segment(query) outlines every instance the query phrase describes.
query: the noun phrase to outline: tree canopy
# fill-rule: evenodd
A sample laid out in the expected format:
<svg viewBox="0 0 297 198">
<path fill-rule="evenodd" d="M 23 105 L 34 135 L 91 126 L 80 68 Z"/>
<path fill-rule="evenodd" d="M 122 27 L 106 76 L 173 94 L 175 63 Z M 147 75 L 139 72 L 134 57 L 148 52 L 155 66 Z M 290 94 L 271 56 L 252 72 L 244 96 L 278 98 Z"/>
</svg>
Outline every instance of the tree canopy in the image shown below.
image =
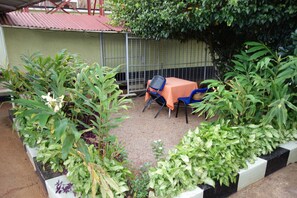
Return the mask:
<svg viewBox="0 0 297 198">
<path fill-rule="evenodd" d="M 297 27 L 297 1 L 293 0 L 224 0 L 220 1 L 214 0 L 173 0 L 169 1 L 157 0 L 109 0 L 112 11 L 112 18 L 117 24 L 121 24 L 129 29 L 135 34 L 141 37 L 154 39 L 171 38 L 182 40 L 194 39 L 206 42 L 210 49 L 215 65 L 221 66 L 220 71 L 223 72 L 227 62 L 233 55 L 241 49 L 244 42 L 250 40 L 260 41 L 274 48 L 287 45 L 291 34 Z"/>
</svg>

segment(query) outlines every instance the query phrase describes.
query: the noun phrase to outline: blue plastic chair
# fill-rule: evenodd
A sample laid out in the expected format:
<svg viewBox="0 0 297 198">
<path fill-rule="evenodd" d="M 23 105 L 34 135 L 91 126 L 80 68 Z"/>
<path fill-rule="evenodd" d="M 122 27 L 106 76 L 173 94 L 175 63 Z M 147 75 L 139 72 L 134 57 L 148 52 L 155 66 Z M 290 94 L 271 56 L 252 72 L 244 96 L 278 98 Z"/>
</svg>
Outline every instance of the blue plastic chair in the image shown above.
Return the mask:
<svg viewBox="0 0 297 198">
<path fill-rule="evenodd" d="M 166 102 L 165 98 L 161 95 L 160 95 L 159 91 L 162 91 L 164 88 L 166 83 L 166 79 L 162 76 L 158 75 L 155 75 L 152 79 L 148 87 L 147 92 L 150 96 L 150 98 L 146 103 L 142 111 L 143 112 L 144 112 L 146 108 L 150 106 L 154 101 L 160 105 L 161 106 L 156 115 L 155 114 L 155 118 L 156 118 L 162 109 L 166 104 Z"/>
<path fill-rule="evenodd" d="M 178 114 L 178 113 L 180 102 L 183 102 L 184 104 L 185 109 L 186 123 L 188 124 L 187 107 L 189 104 L 203 101 L 203 99 L 197 100 L 196 100 L 193 98 L 195 94 L 200 93 L 206 93 L 208 90 L 208 88 L 199 88 L 201 89 L 196 89 L 192 91 L 189 97 L 179 97 L 178 100 L 176 115 L 177 118 Z"/>
</svg>

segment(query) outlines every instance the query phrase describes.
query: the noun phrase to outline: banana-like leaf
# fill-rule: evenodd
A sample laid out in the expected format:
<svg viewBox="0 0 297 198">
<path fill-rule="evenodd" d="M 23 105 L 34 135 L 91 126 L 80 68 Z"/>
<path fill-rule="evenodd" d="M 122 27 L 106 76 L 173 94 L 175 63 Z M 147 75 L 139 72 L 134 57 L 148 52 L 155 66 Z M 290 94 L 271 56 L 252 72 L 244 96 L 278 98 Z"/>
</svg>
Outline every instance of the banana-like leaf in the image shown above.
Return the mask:
<svg viewBox="0 0 297 198">
<path fill-rule="evenodd" d="M 75 138 L 73 134 L 67 134 L 63 142 L 62 151 L 62 159 L 66 159 L 70 151 L 73 146 L 75 139 Z"/>
</svg>

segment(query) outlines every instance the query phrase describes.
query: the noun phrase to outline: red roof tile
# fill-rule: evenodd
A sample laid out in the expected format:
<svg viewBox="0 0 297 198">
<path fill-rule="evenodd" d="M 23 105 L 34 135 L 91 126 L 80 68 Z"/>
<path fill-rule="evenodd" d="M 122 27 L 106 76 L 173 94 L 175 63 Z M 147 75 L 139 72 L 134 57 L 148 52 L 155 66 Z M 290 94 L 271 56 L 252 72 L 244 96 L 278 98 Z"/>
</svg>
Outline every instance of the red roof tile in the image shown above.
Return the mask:
<svg viewBox="0 0 297 198">
<path fill-rule="evenodd" d="M 119 32 L 123 31 L 123 27 L 115 27 L 108 24 L 110 19 L 104 16 L 94 16 L 79 14 L 57 14 L 35 13 L 11 12 L 0 16 L 0 24 L 3 26 L 17 27 L 35 29 L 47 29 L 51 30 L 72 31 L 99 32 Z"/>
</svg>

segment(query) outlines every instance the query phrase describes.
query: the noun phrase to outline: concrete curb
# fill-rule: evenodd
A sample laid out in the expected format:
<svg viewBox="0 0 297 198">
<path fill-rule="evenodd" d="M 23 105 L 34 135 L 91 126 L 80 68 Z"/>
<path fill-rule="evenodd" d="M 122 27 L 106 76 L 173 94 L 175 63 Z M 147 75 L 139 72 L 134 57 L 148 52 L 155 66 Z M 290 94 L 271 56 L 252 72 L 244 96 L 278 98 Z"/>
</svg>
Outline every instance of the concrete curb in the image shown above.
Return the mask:
<svg viewBox="0 0 297 198">
<path fill-rule="evenodd" d="M 45 180 L 47 192 L 48 192 L 48 197 L 51 198 L 74 198 L 75 196 L 73 192 L 72 191 L 67 193 L 58 193 L 56 189 L 56 184 L 59 182 L 63 182 L 61 183 L 66 184 L 70 183 L 65 175 L 62 175 L 51 179 Z"/>
<path fill-rule="evenodd" d="M 36 171 L 36 167 L 34 162 L 34 158 L 37 156 L 38 150 L 37 148 L 32 148 L 25 144 L 24 145 L 26 149 L 26 152 L 29 158 L 31 163 L 33 166 L 35 171 Z"/>
</svg>

